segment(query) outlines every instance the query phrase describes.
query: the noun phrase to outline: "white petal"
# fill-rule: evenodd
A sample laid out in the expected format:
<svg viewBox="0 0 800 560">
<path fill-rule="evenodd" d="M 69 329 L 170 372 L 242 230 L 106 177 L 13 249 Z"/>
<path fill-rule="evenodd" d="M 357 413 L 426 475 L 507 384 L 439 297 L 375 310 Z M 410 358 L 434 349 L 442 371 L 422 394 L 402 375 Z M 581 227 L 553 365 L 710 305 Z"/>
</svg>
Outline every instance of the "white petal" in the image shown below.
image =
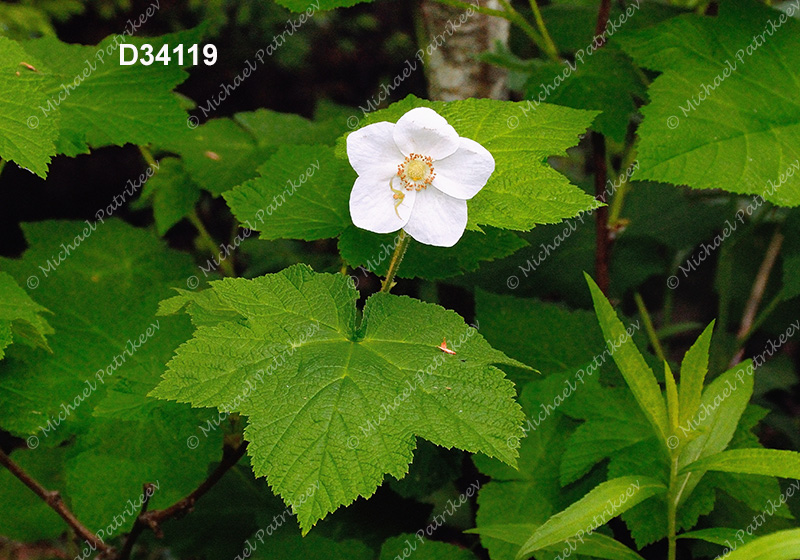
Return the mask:
<svg viewBox="0 0 800 560">
<path fill-rule="evenodd" d="M 446 247 L 453 246 L 461 237 L 465 230 L 467 222 L 467 201 L 454 198 L 432 187 L 423 190 L 418 192 L 416 198 L 411 216 L 404 228 L 406 232 L 416 240 L 424 244 Z"/>
<path fill-rule="evenodd" d="M 396 125 L 388 122 L 378 122 L 359 129 L 349 134 L 346 140 L 348 159 L 358 175 L 386 176 L 397 172 L 397 167 L 405 158 L 394 141 L 393 134 Z"/>
<path fill-rule="evenodd" d="M 453 197 L 461 199 L 469 199 L 475 196 L 485 185 L 495 168 L 495 162 L 491 153 L 478 143 L 470 139 L 461 137 L 458 151 L 446 158 L 434 162 L 434 169 L 436 176 L 433 182 L 433 186 Z"/>
<path fill-rule="evenodd" d="M 397 146 L 406 156 L 415 153 L 430 157 L 435 160 L 444 158 L 452 154 L 459 148 L 459 136 L 453 127 L 442 117 L 430 108 L 420 107 L 411 110 L 405 114 L 397 121 L 394 131 L 394 139 Z"/>
<path fill-rule="evenodd" d="M 355 225 L 360 228 L 377 233 L 387 233 L 396 231 L 404 227 L 408 221 L 414 205 L 416 190 L 407 191 L 398 187 L 399 181 L 395 175 L 377 179 L 373 176 L 357 178 L 352 189 L 349 203 L 351 217 Z M 394 177 L 394 188 L 401 191 L 405 196 L 401 203 L 395 207 L 398 201 L 392 197 L 395 193 L 390 189 L 390 180 Z"/>
</svg>

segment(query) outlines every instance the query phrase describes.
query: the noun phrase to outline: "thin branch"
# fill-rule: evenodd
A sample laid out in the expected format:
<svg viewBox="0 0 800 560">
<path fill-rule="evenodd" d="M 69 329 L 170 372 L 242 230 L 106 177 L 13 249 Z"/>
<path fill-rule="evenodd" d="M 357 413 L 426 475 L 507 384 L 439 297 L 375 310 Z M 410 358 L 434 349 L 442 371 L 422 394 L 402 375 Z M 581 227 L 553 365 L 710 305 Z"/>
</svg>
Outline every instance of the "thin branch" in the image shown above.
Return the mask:
<svg viewBox="0 0 800 560">
<path fill-rule="evenodd" d="M 216 485 L 216 484 L 246 453 L 247 445 L 245 441 L 234 448 L 227 446 L 223 447 L 223 458 L 215 470 L 193 491 L 187 496 L 165 509 L 144 512 L 137 517 L 137 522 L 149 527 L 158 538 L 162 538 L 161 524 L 170 519 L 181 517 L 192 510 L 197 501 Z M 129 537 L 130 547 L 133 543 Z"/>
<path fill-rule="evenodd" d="M 596 281 L 603 293 L 607 295 L 610 283 L 609 270 L 609 264 L 611 245 L 611 240 L 608 227 L 608 205 L 597 208 L 596 217 L 596 235 L 595 268 Z M 595 171 L 595 196 L 605 200 L 605 193 L 607 177 L 606 151 L 605 140 L 601 134 L 593 131 L 592 136 L 593 159 Z M 608 22 L 611 8 L 611 0 L 601 0 L 595 30 L 595 36 L 602 34 Z"/>
<path fill-rule="evenodd" d="M 608 206 L 604 205 L 597 208 L 596 215 L 595 275 L 598 286 L 604 294 L 608 295 L 610 282 L 609 269 L 610 249 L 611 241 L 608 226 Z M 605 200 L 605 194 L 607 177 L 606 154 L 605 141 L 603 135 L 593 131 L 591 136 L 593 152 L 595 195 L 596 199 Z"/>
<path fill-rule="evenodd" d="M 743 356 L 744 350 L 743 346 L 752 333 L 757 313 L 765 291 L 772 270 L 779 254 L 784 238 L 777 228 L 772 237 L 764 258 L 758 272 L 745 308 L 740 326 L 737 335 L 737 341 L 739 349 L 731 362 L 731 367 L 740 362 Z M 775 308 L 771 304 L 770 309 Z"/>
<path fill-rule="evenodd" d="M 519 26 L 522 31 L 526 33 L 533 43 L 548 55 L 549 58 L 555 62 L 561 62 L 554 44 L 552 49 L 547 43 L 547 40 L 541 35 L 535 29 L 524 16 L 521 15 L 511 4 L 509 0 L 497 0 L 501 5 L 509 16 L 509 20 Z"/>
<path fill-rule="evenodd" d="M 199 238 L 211 254 L 213 259 L 215 253 L 219 253 L 220 248 L 215 242 L 200 218 L 195 208 L 188 213 L 187 217 L 199 234 Z M 224 276 L 232 277 L 236 277 L 235 268 L 231 262 L 221 256 L 219 259 L 219 266 Z"/>
<path fill-rule="evenodd" d="M 30 489 L 52 509 L 72 528 L 76 535 L 85 541 L 93 548 L 105 554 L 113 552 L 113 548 L 108 546 L 98 537 L 81 523 L 69 509 L 63 501 L 59 492 L 47 490 L 0 449 L 0 463 Z"/>
<path fill-rule="evenodd" d="M 548 31 L 538 5 L 537 0 L 529 0 L 530 5 L 534 15 L 534 18 L 540 33 L 547 48 L 547 52 L 551 59 L 557 60 L 560 58 L 558 49 Z"/>
<path fill-rule="evenodd" d="M 603 33 L 608 23 L 611 10 L 611 0 L 601 0 L 601 2 L 598 14 L 595 30 L 595 36 L 600 36 L 603 42 L 599 45 L 601 46 L 606 43 Z"/>
<path fill-rule="evenodd" d="M 155 491 L 155 485 L 148 483 L 143 485 L 143 501 L 140 513 L 136 519 L 132 528 L 126 539 L 125 543 L 117 559 L 118 560 L 128 560 L 132 552 L 135 542 L 147 527 L 142 521 L 142 515 L 147 512 L 150 499 Z"/>
</svg>

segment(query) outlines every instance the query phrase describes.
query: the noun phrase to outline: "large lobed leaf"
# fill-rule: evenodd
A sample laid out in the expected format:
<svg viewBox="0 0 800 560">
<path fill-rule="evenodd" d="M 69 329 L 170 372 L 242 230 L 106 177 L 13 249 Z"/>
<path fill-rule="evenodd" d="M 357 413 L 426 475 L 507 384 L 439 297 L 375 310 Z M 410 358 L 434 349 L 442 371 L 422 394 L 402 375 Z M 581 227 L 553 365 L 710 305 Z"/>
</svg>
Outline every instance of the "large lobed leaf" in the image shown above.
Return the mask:
<svg viewBox="0 0 800 560">
<path fill-rule="evenodd" d="M 663 72 L 648 89 L 651 103 L 641 110 L 645 118 L 640 128 L 639 160 L 641 167 L 637 177 L 705 189 L 720 188 L 737 193 L 762 195 L 775 204 L 794 206 L 800 204 L 800 99 L 796 93 L 800 84 L 800 23 L 784 14 L 750 0 L 722 3 L 718 17 L 684 15 L 619 39 L 624 49 L 642 66 Z M 796 5 L 789 3 L 786 9 L 796 13 Z"/>
<path fill-rule="evenodd" d="M 47 96 L 45 92 L 46 76 L 36 67 L 41 65 L 17 43 L 4 37 L 0 37 L 0 113 L 4 116 L 0 123 L 0 158 L 13 161 L 26 168 L 44 178 L 51 158 L 56 153 L 55 142 L 59 132 L 56 125 L 57 117 L 42 119 L 37 116 L 38 106 L 47 104 Z"/>
<path fill-rule="evenodd" d="M 112 521 L 128 509 L 126 502 L 141 496 L 143 483 L 150 482 L 159 485 L 150 505 L 162 509 L 189 493 L 207 476 L 208 464 L 220 458 L 221 430 L 211 432 L 192 447 L 186 442 L 211 415 L 185 406 L 145 398 L 148 391 L 156 385 L 174 348 L 191 334 L 191 325 L 183 318 L 156 318 L 157 302 L 168 294 L 171 286 L 185 285 L 194 268 L 188 255 L 166 249 L 154 233 L 135 228 L 117 220 L 107 220 L 92 231 L 84 223 L 49 221 L 22 225 L 30 246 L 21 260 L 0 259 L 0 263 L 19 283 L 35 284 L 27 278 L 38 277 L 35 299 L 54 313 L 48 319 L 56 331 L 47 338 L 51 351 L 14 344 L 0 365 L 0 427 L 25 438 L 34 450 L 17 452 L 23 462 L 29 454 L 51 454 L 53 449 L 65 449 L 63 464 L 58 466 L 59 487 L 73 500 L 72 509 L 92 530 L 107 530 Z M 48 521 L 35 527 L 36 538 L 45 538 L 66 527 L 56 518 L 55 527 Z M 70 244 L 69 255 L 54 269 L 42 272 L 61 250 L 60 244 Z M 0 501 L 0 519 L 12 518 L 14 502 Z M 125 524 L 117 527 L 118 532 L 129 527 L 133 520 L 129 513 Z M 36 502 L 36 497 L 27 490 L 28 501 L 26 507 Z M 75 235 L 86 235 L 76 244 Z"/>
<path fill-rule="evenodd" d="M 387 473 L 399 479 L 407 473 L 417 435 L 439 445 L 484 453 L 514 465 L 517 455 L 516 447 L 507 445 L 508 435 L 519 435 L 522 414 L 514 399 L 514 387 L 492 363 L 523 365 L 493 348 L 455 313 L 405 297 L 378 293 L 367 300 L 360 322 L 355 305 L 358 294 L 348 277 L 336 274 L 316 274 L 308 266 L 300 265 L 252 280 L 229 279 L 213 282 L 211 290 L 181 294 L 162 303 L 162 312 L 171 313 L 187 305 L 196 327 L 195 336 L 179 348 L 154 396 L 248 415 L 249 421 L 245 432 L 255 474 L 266 477 L 270 484 L 296 512 L 304 532 L 336 508 L 373 493 Z M 449 355 L 438 348 L 444 337 L 457 354 Z"/>
</svg>

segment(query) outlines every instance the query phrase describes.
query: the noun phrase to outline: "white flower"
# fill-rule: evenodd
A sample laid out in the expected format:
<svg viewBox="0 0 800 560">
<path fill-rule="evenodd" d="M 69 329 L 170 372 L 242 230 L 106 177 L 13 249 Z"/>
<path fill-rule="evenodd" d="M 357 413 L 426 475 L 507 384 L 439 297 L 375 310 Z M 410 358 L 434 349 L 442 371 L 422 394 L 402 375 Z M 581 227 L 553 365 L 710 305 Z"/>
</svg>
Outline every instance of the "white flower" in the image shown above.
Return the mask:
<svg viewBox="0 0 800 560">
<path fill-rule="evenodd" d="M 350 163 L 358 174 L 350 198 L 350 213 L 355 226 L 377 233 L 389 233 L 403 228 L 411 237 L 424 244 L 447 247 L 453 246 L 463 235 L 467 222 L 467 200 L 475 196 L 485 184 L 495 169 L 494 159 L 488 150 L 473 140 L 461 137 L 443 117 L 430 108 L 415 108 L 403 115 L 396 123 L 378 122 L 353 132 L 347 138 L 347 152 Z"/>
</svg>

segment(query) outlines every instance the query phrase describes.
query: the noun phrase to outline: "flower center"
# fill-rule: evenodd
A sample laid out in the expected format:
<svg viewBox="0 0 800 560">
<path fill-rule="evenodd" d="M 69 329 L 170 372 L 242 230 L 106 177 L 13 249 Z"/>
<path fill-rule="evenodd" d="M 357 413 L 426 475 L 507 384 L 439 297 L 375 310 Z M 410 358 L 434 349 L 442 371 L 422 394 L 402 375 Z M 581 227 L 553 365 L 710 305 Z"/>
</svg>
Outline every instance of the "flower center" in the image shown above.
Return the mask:
<svg viewBox="0 0 800 560">
<path fill-rule="evenodd" d="M 412 153 L 398 167 L 397 175 L 400 178 L 404 188 L 409 191 L 413 189 L 419 191 L 428 187 L 435 177 L 434 169 L 432 163 L 432 158 Z"/>
</svg>

